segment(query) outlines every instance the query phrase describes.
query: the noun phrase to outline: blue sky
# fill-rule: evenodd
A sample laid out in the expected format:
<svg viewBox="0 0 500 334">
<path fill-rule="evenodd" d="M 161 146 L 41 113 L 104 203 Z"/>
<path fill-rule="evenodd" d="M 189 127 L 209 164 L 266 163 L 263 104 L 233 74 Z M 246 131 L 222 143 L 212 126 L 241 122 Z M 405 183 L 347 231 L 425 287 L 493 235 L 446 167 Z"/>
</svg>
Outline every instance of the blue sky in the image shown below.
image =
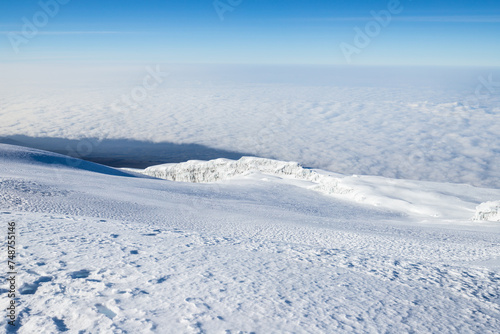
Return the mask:
<svg viewBox="0 0 500 334">
<path fill-rule="evenodd" d="M 500 3 L 496 0 L 469 1 L 419 0 L 400 0 L 398 13 L 392 14 L 389 23 L 369 38 L 369 44 L 360 48 L 355 45 L 356 26 L 364 33 L 366 25 L 375 22 L 371 12 L 387 11 L 391 1 L 320 0 L 220 0 L 221 5 L 231 9 L 222 13 L 223 21 L 214 6 L 213 0 L 184 0 L 180 1 L 158 0 L 60 0 L 59 10 L 53 17 L 45 15 L 38 1 L 1 0 L 0 5 L 0 62 L 81 62 L 116 63 L 125 62 L 293 64 L 413 65 L 500 66 Z M 22 33 L 27 21 L 36 26 L 37 32 L 33 37 Z M 357 49 L 347 58 L 340 45 L 349 45 Z M 40 0 L 48 4 L 58 0 Z"/>
</svg>

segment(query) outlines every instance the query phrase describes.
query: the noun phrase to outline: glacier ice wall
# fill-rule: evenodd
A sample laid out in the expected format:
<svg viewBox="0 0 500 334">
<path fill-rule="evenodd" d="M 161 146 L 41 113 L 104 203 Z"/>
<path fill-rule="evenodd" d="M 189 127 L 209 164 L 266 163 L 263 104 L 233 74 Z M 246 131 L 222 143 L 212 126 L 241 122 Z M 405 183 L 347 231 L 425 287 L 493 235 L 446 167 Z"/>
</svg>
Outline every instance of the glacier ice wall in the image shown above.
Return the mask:
<svg viewBox="0 0 500 334">
<path fill-rule="evenodd" d="M 482 203 L 476 207 L 476 212 L 474 217 L 473 220 L 488 221 L 500 221 L 500 201 L 488 201 L 490 202 L 486 202 Z"/>
<path fill-rule="evenodd" d="M 351 192 L 353 189 L 339 184 L 340 178 L 329 174 L 317 172 L 316 170 L 304 168 L 296 162 L 288 162 L 256 157 L 243 157 L 239 160 L 219 159 L 207 161 L 192 160 L 187 162 L 175 164 L 166 164 L 148 167 L 142 173 L 150 176 L 173 181 L 198 183 L 222 181 L 241 175 L 246 175 L 255 172 L 313 182 L 315 184 L 309 188 L 329 194 L 345 194 Z"/>
</svg>

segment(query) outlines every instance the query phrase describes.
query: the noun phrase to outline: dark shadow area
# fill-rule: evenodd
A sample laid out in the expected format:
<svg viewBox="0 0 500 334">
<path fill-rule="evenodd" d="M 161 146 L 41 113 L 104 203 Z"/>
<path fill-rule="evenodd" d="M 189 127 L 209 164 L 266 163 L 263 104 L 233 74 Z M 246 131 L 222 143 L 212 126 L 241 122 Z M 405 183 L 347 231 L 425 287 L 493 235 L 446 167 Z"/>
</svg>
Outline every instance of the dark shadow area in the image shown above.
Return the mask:
<svg viewBox="0 0 500 334">
<path fill-rule="evenodd" d="M 0 143 L 22 146 L 44 150 L 61 154 L 113 167 L 145 168 L 154 165 L 166 163 L 174 163 L 183 162 L 189 160 L 209 160 L 219 158 L 238 159 L 244 156 L 253 155 L 244 153 L 215 149 L 203 145 L 193 144 L 175 144 L 166 142 L 156 143 L 143 141 L 124 139 L 107 139 L 101 140 L 94 138 L 88 138 L 76 140 L 48 137 L 31 137 L 23 135 L 13 135 L 15 136 L 0 137 Z"/>
</svg>

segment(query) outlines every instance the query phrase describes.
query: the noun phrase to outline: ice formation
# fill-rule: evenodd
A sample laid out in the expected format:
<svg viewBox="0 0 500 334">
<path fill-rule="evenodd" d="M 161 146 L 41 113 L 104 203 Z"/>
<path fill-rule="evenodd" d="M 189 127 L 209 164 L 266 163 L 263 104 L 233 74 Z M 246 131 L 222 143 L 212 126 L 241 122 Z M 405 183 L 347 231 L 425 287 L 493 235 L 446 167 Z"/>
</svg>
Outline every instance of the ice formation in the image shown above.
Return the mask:
<svg viewBox="0 0 500 334">
<path fill-rule="evenodd" d="M 239 160 L 221 159 L 206 161 L 192 160 L 187 162 L 175 164 L 163 164 L 146 168 L 142 173 L 146 175 L 173 181 L 198 183 L 213 182 L 227 180 L 240 175 L 247 175 L 253 172 L 258 172 L 264 174 L 301 180 L 309 181 L 315 184 L 310 189 L 329 194 L 345 194 L 351 192 L 353 189 L 339 184 L 340 178 L 327 173 L 322 173 L 316 170 L 305 168 L 296 162 L 287 162 L 270 159 L 253 157 L 243 157 Z"/>
<path fill-rule="evenodd" d="M 500 201 L 490 201 L 482 203 L 476 207 L 476 211 L 475 215 L 473 219 L 475 220 L 486 221 L 500 221 Z"/>
</svg>

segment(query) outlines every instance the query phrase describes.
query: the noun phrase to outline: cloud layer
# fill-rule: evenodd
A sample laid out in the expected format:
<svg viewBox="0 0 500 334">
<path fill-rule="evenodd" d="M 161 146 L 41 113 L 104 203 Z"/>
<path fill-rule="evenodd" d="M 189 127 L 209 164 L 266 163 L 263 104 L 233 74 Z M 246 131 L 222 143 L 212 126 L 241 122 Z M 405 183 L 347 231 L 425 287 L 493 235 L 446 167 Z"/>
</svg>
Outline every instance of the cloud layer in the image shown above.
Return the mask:
<svg viewBox="0 0 500 334">
<path fill-rule="evenodd" d="M 102 75 L 101 80 L 90 74 L 87 81 L 69 74 L 65 85 L 58 79 L 43 86 L 34 81 L 32 85 L 3 84 L 0 106 L 0 136 L 21 134 L 36 137 L 56 137 L 76 139 L 88 137 L 107 138 L 124 138 L 181 144 L 194 143 L 221 149 L 250 153 L 257 156 L 296 161 L 306 166 L 316 167 L 347 174 L 366 174 L 402 178 L 463 183 L 487 187 L 500 187 L 500 123 L 500 94 L 487 94 L 487 89 L 482 90 L 481 99 L 474 97 L 477 75 L 458 83 L 452 78 L 442 79 L 443 75 L 436 75 L 426 80 L 417 80 L 416 76 L 395 80 L 394 72 L 376 71 L 366 70 L 367 75 L 337 71 L 337 76 L 329 81 L 319 75 L 308 76 L 295 71 L 296 80 L 278 80 L 286 74 L 266 77 L 265 73 L 253 78 L 251 71 L 245 75 L 237 71 L 230 75 L 225 72 L 178 71 L 171 69 L 164 82 L 130 105 L 122 102 L 123 96 L 132 96 L 142 84 L 147 71 L 126 72 L 128 76 Z"/>
</svg>

